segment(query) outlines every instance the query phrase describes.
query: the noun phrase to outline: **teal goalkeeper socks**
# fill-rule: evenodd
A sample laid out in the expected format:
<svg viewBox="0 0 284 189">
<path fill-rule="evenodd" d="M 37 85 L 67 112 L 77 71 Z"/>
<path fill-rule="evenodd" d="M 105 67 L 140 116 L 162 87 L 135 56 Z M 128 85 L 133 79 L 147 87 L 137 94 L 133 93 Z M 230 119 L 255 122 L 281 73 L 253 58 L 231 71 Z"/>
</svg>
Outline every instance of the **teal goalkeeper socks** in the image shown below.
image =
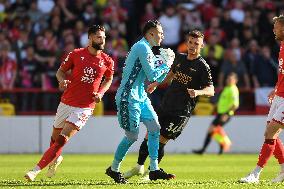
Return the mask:
<svg viewBox="0 0 284 189">
<path fill-rule="evenodd" d="M 150 160 L 150 171 L 158 170 L 158 159 L 157 161 L 158 156 L 159 142 L 159 138 L 160 134 L 159 131 L 155 131 L 157 132 L 148 132 L 148 148 Z"/>
<path fill-rule="evenodd" d="M 123 160 L 127 153 L 130 147 L 133 143 L 134 142 L 130 140 L 126 137 L 124 137 L 118 146 L 116 152 L 115 151 L 115 156 L 111 167 L 113 171 L 119 172 L 120 165 L 122 160 Z"/>
</svg>

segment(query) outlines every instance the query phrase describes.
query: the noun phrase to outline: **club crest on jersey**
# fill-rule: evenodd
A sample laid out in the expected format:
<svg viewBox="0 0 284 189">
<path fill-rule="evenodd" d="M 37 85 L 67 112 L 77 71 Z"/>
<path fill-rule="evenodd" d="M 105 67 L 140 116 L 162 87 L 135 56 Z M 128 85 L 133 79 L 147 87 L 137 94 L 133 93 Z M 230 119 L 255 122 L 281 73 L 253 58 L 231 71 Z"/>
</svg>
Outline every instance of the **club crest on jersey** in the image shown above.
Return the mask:
<svg viewBox="0 0 284 189">
<path fill-rule="evenodd" d="M 81 57 L 82 62 L 84 59 L 84 57 Z"/>
<path fill-rule="evenodd" d="M 93 68 L 89 67 L 86 67 L 84 70 L 84 74 L 81 78 L 81 81 L 87 83 L 93 83 L 95 79 L 94 78 L 96 72 Z"/>
<path fill-rule="evenodd" d="M 161 55 L 156 55 L 155 57 L 155 61 L 154 62 L 155 68 L 156 68 L 163 64 L 164 62 L 162 59 Z"/>
</svg>

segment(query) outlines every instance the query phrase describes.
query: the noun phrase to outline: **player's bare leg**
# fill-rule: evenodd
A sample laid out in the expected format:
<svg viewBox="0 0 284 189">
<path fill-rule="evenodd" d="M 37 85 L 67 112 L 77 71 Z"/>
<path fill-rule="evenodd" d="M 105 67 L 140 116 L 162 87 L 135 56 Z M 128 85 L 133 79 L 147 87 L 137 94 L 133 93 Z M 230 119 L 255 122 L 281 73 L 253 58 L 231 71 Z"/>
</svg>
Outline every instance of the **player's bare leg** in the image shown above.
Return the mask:
<svg viewBox="0 0 284 189">
<path fill-rule="evenodd" d="M 36 177 L 41 171 L 44 168 L 61 154 L 63 147 L 70 138 L 75 135 L 78 131 L 77 127 L 75 125 L 66 122 L 60 134 L 57 138 L 55 142 L 44 154 L 39 162 L 32 170 L 27 172 L 25 176 L 25 178 L 29 181 L 34 181 Z"/>
<path fill-rule="evenodd" d="M 276 144 L 276 140 L 283 127 L 284 126 L 274 121 L 273 121 L 268 124 L 268 125 L 265 132 L 265 140 L 263 144 L 262 148 L 260 152 L 257 165 L 254 170 L 249 173 L 246 177 L 240 179 L 240 182 L 247 183 L 257 183 L 259 182 L 259 178 L 262 171 L 267 162 L 272 155 L 274 153 Z"/>
</svg>

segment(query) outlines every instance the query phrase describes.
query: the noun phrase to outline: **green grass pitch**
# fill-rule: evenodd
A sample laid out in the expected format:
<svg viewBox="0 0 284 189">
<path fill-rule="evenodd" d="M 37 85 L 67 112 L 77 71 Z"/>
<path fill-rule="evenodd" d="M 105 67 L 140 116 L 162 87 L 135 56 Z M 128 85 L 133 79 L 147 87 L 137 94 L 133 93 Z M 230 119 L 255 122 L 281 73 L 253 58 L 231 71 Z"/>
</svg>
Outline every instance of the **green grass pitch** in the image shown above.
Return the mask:
<svg viewBox="0 0 284 189">
<path fill-rule="evenodd" d="M 257 155 L 253 154 L 226 154 L 221 156 L 211 154 L 202 156 L 186 154 L 167 154 L 159 166 L 167 171 L 176 174 L 177 178 L 169 181 L 161 181 L 143 182 L 137 177 L 129 179 L 129 183 L 125 185 L 120 184 L 116 184 L 104 174 L 105 170 L 111 163 L 113 156 L 112 154 L 101 155 L 95 154 L 73 154 L 64 154 L 64 160 L 58 169 L 57 175 L 51 179 L 45 177 L 46 170 L 42 171 L 35 182 L 26 182 L 23 177 L 26 171 L 32 168 L 35 163 L 39 160 L 40 154 L 31 154 L 27 155 L 0 155 L 0 188 L 24 188 L 28 189 L 39 188 L 44 188 L 48 189 L 57 188 L 71 189 L 76 188 L 84 189 L 95 188 L 106 188 L 127 189 L 131 188 L 139 189 L 158 188 L 156 189 L 173 188 L 178 188 L 182 189 L 189 188 L 235 188 L 239 189 L 244 188 L 284 188 L 284 182 L 276 185 L 269 181 L 276 176 L 279 170 L 279 166 L 275 158 L 271 158 L 261 177 L 261 182 L 258 184 L 244 184 L 238 183 L 238 179 L 248 173 L 256 165 Z M 121 171 L 125 171 L 131 168 L 135 163 L 137 158 L 137 154 L 129 154 L 126 158 L 122 165 Z"/>
</svg>

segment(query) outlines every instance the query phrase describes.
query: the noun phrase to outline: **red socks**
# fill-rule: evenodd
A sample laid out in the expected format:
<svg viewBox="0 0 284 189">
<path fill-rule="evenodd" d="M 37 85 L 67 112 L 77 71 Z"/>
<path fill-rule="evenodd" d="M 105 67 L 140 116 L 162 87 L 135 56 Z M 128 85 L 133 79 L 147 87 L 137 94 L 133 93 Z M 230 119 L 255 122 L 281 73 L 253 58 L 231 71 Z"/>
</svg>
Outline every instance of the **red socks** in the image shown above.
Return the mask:
<svg viewBox="0 0 284 189">
<path fill-rule="evenodd" d="M 265 142 L 264 142 L 261 150 L 259 156 L 257 165 L 263 168 L 273 153 L 275 149 L 276 141 L 276 139 L 265 139 Z"/>
<path fill-rule="evenodd" d="M 59 136 L 54 144 L 46 151 L 37 165 L 42 169 L 44 168 L 51 162 L 61 154 L 63 147 L 66 144 L 67 140 L 64 136 L 60 135 Z"/>
<path fill-rule="evenodd" d="M 284 162 L 284 148 L 282 143 L 280 139 L 278 137 L 276 140 L 275 149 L 273 154 L 277 160 L 278 160 L 279 164 L 283 164 Z"/>
</svg>

